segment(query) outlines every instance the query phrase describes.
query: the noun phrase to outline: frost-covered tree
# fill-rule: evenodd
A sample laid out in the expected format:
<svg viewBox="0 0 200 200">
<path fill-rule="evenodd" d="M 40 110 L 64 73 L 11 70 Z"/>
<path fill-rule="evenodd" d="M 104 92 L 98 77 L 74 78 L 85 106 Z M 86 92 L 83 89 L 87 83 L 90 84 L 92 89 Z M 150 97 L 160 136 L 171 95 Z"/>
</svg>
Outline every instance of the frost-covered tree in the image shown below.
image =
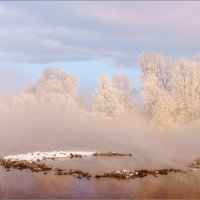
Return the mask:
<svg viewBox="0 0 200 200">
<path fill-rule="evenodd" d="M 147 74 L 143 80 L 143 86 L 140 91 L 141 93 L 142 101 L 144 105 L 145 111 L 147 115 L 148 118 L 152 118 L 153 114 L 154 116 L 154 112 L 156 109 L 156 105 L 159 99 L 160 95 L 160 94 L 162 90 L 160 87 L 158 79 L 154 74 L 149 74 L 148 76 Z"/>
<path fill-rule="evenodd" d="M 142 101 L 146 108 L 146 113 L 150 119 L 154 120 L 160 124 L 186 124 L 191 122 L 195 120 L 199 120 L 200 116 L 200 65 L 199 61 L 195 61 L 183 59 L 176 61 L 170 61 L 161 55 L 154 52 L 141 54 L 140 59 L 140 65 L 142 69 L 143 74 L 141 80 L 143 84 L 141 89 Z"/>
<path fill-rule="evenodd" d="M 176 102 L 175 98 L 171 96 L 171 94 L 166 90 L 160 90 L 159 93 L 159 98 L 158 98 L 156 103 L 154 107 L 152 118 L 153 121 L 157 123 L 156 124 L 164 126 L 170 126 L 175 124 L 176 122 Z"/>
<path fill-rule="evenodd" d="M 166 57 L 165 57 L 159 53 L 155 52 L 145 52 L 139 55 L 139 64 L 142 72 L 141 81 L 143 85 L 143 86 L 140 91 L 141 91 L 142 102 L 144 106 L 144 109 L 146 117 L 154 120 L 161 124 L 164 123 L 171 121 L 170 113 L 168 109 L 169 103 L 168 105 L 169 100 L 171 97 L 169 91 L 170 93 L 170 85 L 172 65 L 172 61 L 171 61 Z M 162 104 L 162 97 L 165 96 L 168 101 Z"/>
<path fill-rule="evenodd" d="M 139 64 L 142 71 L 142 79 L 144 79 L 148 76 L 152 75 L 156 76 L 159 82 L 160 86 L 164 88 L 168 88 L 168 85 L 170 80 L 171 74 L 170 72 L 173 64 L 171 60 L 157 52 L 145 52 L 139 55 Z"/>
<path fill-rule="evenodd" d="M 43 73 L 41 77 L 38 79 L 36 84 L 34 88 L 35 92 L 35 94 L 40 102 L 43 106 L 44 107 L 49 106 L 52 108 L 59 109 L 65 112 L 66 112 L 72 109 L 78 109 L 80 98 L 76 88 L 77 86 L 77 80 L 75 76 L 69 73 L 64 72 L 54 68 L 47 68 Z"/>
<path fill-rule="evenodd" d="M 15 111 L 20 112 L 18 111 L 25 112 L 31 112 L 35 111 L 35 110 L 38 106 L 38 102 L 36 97 L 33 93 L 29 92 L 22 92 L 22 93 L 14 97 L 12 107 Z"/>
<path fill-rule="evenodd" d="M 13 103 L 13 109 L 19 108 L 19 109 L 28 111 L 37 110 L 49 112 L 50 110 L 59 111 L 63 112 L 67 114 L 73 114 L 75 111 L 78 112 L 80 111 L 79 106 L 80 100 L 80 96 L 77 90 L 77 80 L 75 76 L 69 73 L 64 72 L 59 70 L 55 68 L 48 68 L 44 70 L 44 71 L 41 77 L 39 77 L 35 84 L 27 89 L 23 92 L 15 97 Z"/>
<path fill-rule="evenodd" d="M 95 92 L 94 100 L 95 102 L 94 109 L 97 113 L 98 115 L 103 116 L 112 117 L 116 117 L 120 116 L 122 117 L 130 112 L 133 108 L 133 104 L 131 101 L 130 94 L 131 96 L 131 91 L 129 82 L 128 78 L 124 75 L 118 73 L 114 75 L 113 80 L 110 80 L 107 75 L 103 74 L 99 77 L 97 84 L 97 88 Z"/>
<path fill-rule="evenodd" d="M 131 113 L 135 111 L 135 104 L 133 98 L 133 89 L 129 80 L 128 76 L 124 74 L 118 72 L 116 73 L 115 73 L 112 79 L 112 83 L 114 87 L 118 90 L 118 95 L 119 101 L 123 106 L 125 109 L 127 113 Z"/>
<path fill-rule="evenodd" d="M 77 80 L 75 76 L 69 73 L 64 72 L 59 70 L 55 68 L 46 68 L 41 77 L 38 79 L 34 88 L 35 92 L 41 94 L 39 95 L 53 94 L 51 93 L 57 94 L 61 94 L 71 96 L 74 100 L 78 100 L 78 96 L 76 86 L 77 88 Z"/>
<path fill-rule="evenodd" d="M 95 103 L 94 107 L 96 111 L 102 115 L 113 117 L 116 108 L 117 102 L 116 95 L 116 91 L 111 81 L 107 75 L 106 74 L 102 74 L 98 79 L 97 84 L 97 88 L 95 92 Z"/>
<path fill-rule="evenodd" d="M 183 59 L 179 61 L 178 61 L 175 68 L 172 73 L 171 90 L 171 95 L 176 98 L 176 102 L 177 106 L 176 105 L 177 120 L 183 122 L 190 122 L 190 121 L 198 119 L 200 116 L 200 63 L 189 60 Z"/>
<path fill-rule="evenodd" d="M 130 93 L 131 91 L 131 86 L 128 76 L 119 72 L 116 72 L 113 77 L 112 80 L 113 85 L 118 89 L 123 91 L 127 93 Z"/>
</svg>

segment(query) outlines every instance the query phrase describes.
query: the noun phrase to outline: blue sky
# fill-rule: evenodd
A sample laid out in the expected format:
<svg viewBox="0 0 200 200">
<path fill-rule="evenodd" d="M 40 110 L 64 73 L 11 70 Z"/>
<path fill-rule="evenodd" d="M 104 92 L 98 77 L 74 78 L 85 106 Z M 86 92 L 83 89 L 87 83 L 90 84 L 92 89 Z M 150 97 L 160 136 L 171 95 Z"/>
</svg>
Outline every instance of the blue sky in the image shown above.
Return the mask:
<svg viewBox="0 0 200 200">
<path fill-rule="evenodd" d="M 96 80 L 97 76 L 103 72 L 107 73 L 111 76 L 114 72 L 119 71 L 126 73 L 134 85 L 138 86 L 138 70 L 137 61 L 138 55 L 142 52 L 151 50 L 159 52 L 167 56 L 174 58 L 188 57 L 193 58 L 199 54 L 200 50 L 200 28 L 199 24 L 200 14 L 200 2 L 196 1 L 164 1 L 67 1 L 11 1 L 0 1 L 0 91 L 15 90 L 19 90 L 36 79 L 46 67 L 53 66 L 73 73 L 79 78 L 79 89 L 90 91 L 95 88 Z"/>
<path fill-rule="evenodd" d="M 19 63 L 7 62 L 3 62 L 2 67 L 0 67 L 0 72 L 2 77 L 1 79 L 2 83 L 4 82 L 5 84 L 1 84 L 0 88 L 2 93 L 9 91 L 9 92 L 13 91 L 16 92 L 22 90 L 24 87 L 34 83 L 37 78 L 42 74 L 43 70 L 47 67 L 55 67 L 60 69 L 64 71 L 73 73 L 78 79 L 78 89 L 82 91 L 88 92 L 92 92 L 96 86 L 97 79 L 100 74 L 105 73 L 111 78 L 115 72 L 120 72 L 126 74 L 129 78 L 132 85 L 138 88 L 139 84 L 138 79 L 140 73 L 139 69 L 135 68 L 125 67 L 121 67 L 117 68 L 109 66 L 107 63 L 100 60 L 92 60 L 90 61 L 79 61 L 59 62 L 55 62 L 50 64 L 44 65 L 46 64 Z"/>
</svg>

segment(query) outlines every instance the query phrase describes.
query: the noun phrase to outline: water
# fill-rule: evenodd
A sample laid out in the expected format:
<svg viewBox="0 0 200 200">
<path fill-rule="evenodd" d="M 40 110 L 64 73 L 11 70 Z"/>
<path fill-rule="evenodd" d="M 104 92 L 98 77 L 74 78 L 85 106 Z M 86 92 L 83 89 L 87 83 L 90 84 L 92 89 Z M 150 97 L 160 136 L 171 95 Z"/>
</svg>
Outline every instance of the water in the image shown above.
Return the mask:
<svg viewBox="0 0 200 200">
<path fill-rule="evenodd" d="M 75 169 L 79 168 L 84 171 L 88 172 L 94 176 L 90 180 L 84 179 L 78 179 L 72 176 L 58 176 L 54 175 L 54 171 L 50 171 L 47 175 L 42 172 L 36 173 L 30 172 L 27 170 L 16 170 L 6 171 L 2 168 L 0 168 L 0 198 L 77 198 L 200 198 L 200 192 L 199 188 L 200 178 L 200 171 L 193 171 L 186 173 L 171 173 L 168 175 L 159 175 L 157 178 L 150 175 L 146 177 L 129 180 L 119 180 L 106 178 L 100 179 L 95 179 L 94 174 L 102 174 L 108 170 L 131 169 L 140 169 L 144 167 L 147 169 L 155 169 L 155 160 L 148 161 L 150 160 L 142 159 L 146 156 L 135 156 L 131 157 L 103 157 L 97 158 L 93 157 L 87 158 L 66 160 L 52 161 L 47 161 L 47 164 L 64 169 L 68 170 L 71 168 Z M 183 162 L 181 168 L 188 169 L 186 165 L 184 168 Z M 170 163 L 169 165 L 164 167 L 171 167 Z"/>
<path fill-rule="evenodd" d="M 200 178 L 200 171 L 176 174 L 172 173 L 167 176 L 163 175 L 156 178 L 150 175 L 141 179 L 128 180 L 102 179 L 98 180 L 93 177 L 97 173 L 105 173 L 107 170 L 136 169 L 177 168 L 184 169 L 196 158 L 200 156 L 200 147 L 199 143 L 200 139 L 199 131 L 184 132 L 178 133 L 173 132 L 165 133 L 155 133 L 151 130 L 138 129 L 130 123 L 127 127 L 116 124 L 107 126 L 98 125 L 91 123 L 84 125 L 77 123 L 73 124 L 69 124 L 64 120 L 58 123 L 55 119 L 51 121 L 27 120 L 17 121 L 14 119 L 12 124 L 5 125 L 5 123 L 0 126 L 0 133 L 1 137 L 0 144 L 0 156 L 39 151 L 101 151 L 99 152 L 113 151 L 121 153 L 132 153 L 133 157 L 95 158 L 89 158 L 75 159 L 56 162 L 52 161 L 49 164 L 69 170 L 71 168 L 78 168 L 93 175 L 91 180 L 78 179 L 71 176 L 58 176 L 54 175 L 53 170 L 46 175 L 42 173 L 34 173 L 24 170 L 20 171 L 18 170 L 6 171 L 0 167 L 0 198 L 74 198 L 159 198 L 200 198 L 200 192 L 199 188 Z"/>
</svg>

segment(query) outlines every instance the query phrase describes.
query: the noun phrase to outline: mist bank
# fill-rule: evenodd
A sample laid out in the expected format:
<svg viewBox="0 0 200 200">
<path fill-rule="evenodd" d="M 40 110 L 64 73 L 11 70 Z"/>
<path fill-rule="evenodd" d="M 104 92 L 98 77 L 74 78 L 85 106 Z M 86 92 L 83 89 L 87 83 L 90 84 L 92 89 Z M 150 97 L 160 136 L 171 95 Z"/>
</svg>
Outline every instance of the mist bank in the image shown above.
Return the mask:
<svg viewBox="0 0 200 200">
<path fill-rule="evenodd" d="M 39 151 L 57 151 L 61 150 L 66 151 L 115 151 L 130 152 L 144 155 L 150 159 L 153 158 L 164 163 L 169 161 L 173 162 L 178 159 L 183 160 L 194 159 L 200 155 L 200 146 L 198 143 L 200 136 L 198 132 L 199 126 L 199 117 L 200 93 L 199 86 L 200 80 L 198 74 L 200 65 L 198 60 L 193 61 L 185 60 L 177 61 L 167 58 L 156 52 L 147 52 L 140 55 L 140 63 L 142 75 L 140 78 L 142 85 L 140 89 L 136 90 L 130 83 L 126 74 L 116 73 L 111 79 L 105 74 L 100 75 L 97 81 L 97 87 L 93 94 L 93 98 L 89 106 L 84 103 L 85 94 L 77 90 L 78 79 L 73 74 L 61 71 L 55 68 L 47 68 L 39 78 L 33 84 L 28 86 L 18 94 L 13 94 L 5 95 L 0 97 L 0 137 L 1 155 L 6 155 L 20 153 L 25 153 Z M 134 96 L 139 94 L 141 98 L 137 99 Z"/>
</svg>

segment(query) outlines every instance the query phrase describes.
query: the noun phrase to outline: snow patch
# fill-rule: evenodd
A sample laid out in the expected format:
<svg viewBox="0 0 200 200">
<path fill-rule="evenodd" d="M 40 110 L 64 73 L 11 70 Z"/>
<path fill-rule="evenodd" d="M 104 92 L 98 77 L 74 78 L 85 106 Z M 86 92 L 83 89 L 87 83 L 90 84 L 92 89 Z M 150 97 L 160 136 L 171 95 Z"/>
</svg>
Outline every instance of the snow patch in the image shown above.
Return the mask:
<svg viewBox="0 0 200 200">
<path fill-rule="evenodd" d="M 68 152 L 70 151 L 60 151 L 44 152 L 36 151 L 38 152 L 23 154 L 12 155 L 6 156 L 4 158 L 5 160 L 18 161 L 23 161 L 21 160 L 32 162 L 38 162 L 36 161 L 41 160 L 55 158 L 63 158 L 68 159 L 70 158 L 70 154 L 76 154 L 81 155 L 85 157 L 93 156 L 92 155 L 96 152 L 90 152 L 74 151 Z"/>
</svg>

